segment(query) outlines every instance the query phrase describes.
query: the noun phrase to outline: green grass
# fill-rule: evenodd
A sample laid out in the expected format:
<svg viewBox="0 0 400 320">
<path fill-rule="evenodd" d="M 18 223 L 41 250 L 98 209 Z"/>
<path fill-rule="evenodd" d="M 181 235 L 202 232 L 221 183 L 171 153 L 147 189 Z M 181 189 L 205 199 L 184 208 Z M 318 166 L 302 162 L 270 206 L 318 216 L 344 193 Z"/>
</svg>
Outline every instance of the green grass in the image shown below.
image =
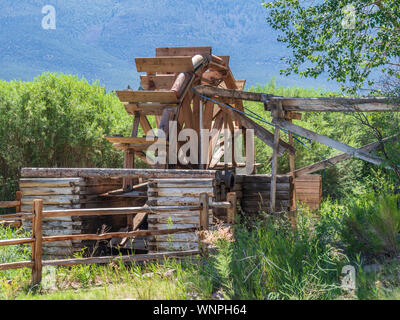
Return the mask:
<svg viewBox="0 0 400 320">
<path fill-rule="evenodd" d="M 348 244 L 342 236 L 342 228 L 347 226 L 343 222 L 347 216 L 345 212 L 353 207 L 328 200 L 323 203 L 320 212 L 310 212 L 304 207 L 299 207 L 295 229 L 286 215 L 266 216 L 261 213 L 258 219 L 250 221 L 243 221 L 235 226 L 234 240 L 222 229 L 210 232 L 206 238 L 213 239 L 213 247 L 208 256 L 187 258 L 177 261 L 171 259 L 156 263 L 125 265 L 121 263 L 114 263 L 107 265 L 79 265 L 71 267 L 44 268 L 42 286 L 38 288 L 30 288 L 30 269 L 0 271 L 0 299 L 68 300 L 149 299 L 213 299 L 217 298 L 270 300 L 275 299 L 291 300 L 378 299 L 396 299 L 400 297 L 400 267 L 397 261 L 383 263 L 383 268 L 377 273 L 366 273 L 361 266 L 365 263 L 364 253 L 348 255 Z M 0 247 L 1 262 L 7 262 L 30 259 L 29 246 L 21 247 Z M 346 265 L 353 265 L 357 271 L 355 292 L 347 292 L 341 288 L 342 268 Z M 16 231 L 9 228 L 0 228 L 0 240 L 27 236 L 21 231 Z"/>
</svg>

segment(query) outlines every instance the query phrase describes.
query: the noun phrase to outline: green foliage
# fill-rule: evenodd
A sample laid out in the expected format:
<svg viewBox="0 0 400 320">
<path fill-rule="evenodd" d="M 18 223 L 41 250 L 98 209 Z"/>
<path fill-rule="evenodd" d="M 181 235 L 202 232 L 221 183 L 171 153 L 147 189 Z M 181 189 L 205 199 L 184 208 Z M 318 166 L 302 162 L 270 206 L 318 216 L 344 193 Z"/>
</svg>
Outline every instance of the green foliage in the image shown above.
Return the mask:
<svg viewBox="0 0 400 320">
<path fill-rule="evenodd" d="M 341 294 L 341 290 L 338 285 L 339 281 L 339 267 L 346 260 L 343 255 L 332 247 L 319 241 L 319 233 L 317 232 L 311 217 L 305 213 L 299 216 L 297 229 L 293 232 L 287 218 L 270 216 L 266 221 L 260 221 L 250 230 L 243 226 L 238 226 L 235 231 L 235 241 L 231 243 L 221 239 L 217 244 L 217 253 L 204 263 L 198 273 L 190 279 L 196 289 L 202 292 L 201 297 L 210 299 L 210 283 L 212 287 L 212 292 L 222 292 L 224 296 L 236 299 L 331 299 Z"/>
<path fill-rule="evenodd" d="M 347 250 L 354 254 L 360 252 L 365 256 L 370 257 L 394 256 L 399 253 L 400 245 L 399 239 L 400 227 L 400 195 L 391 195 L 386 191 L 379 195 L 372 193 L 367 194 L 362 197 L 352 199 L 347 202 L 347 214 L 343 220 L 342 237 L 345 242 L 348 246 Z"/>
<path fill-rule="evenodd" d="M 268 12 L 267 22 L 273 28 L 281 32 L 278 41 L 285 43 L 292 52 L 291 57 L 285 58 L 288 66 L 282 73 L 286 74 L 295 73 L 308 77 L 317 77 L 327 72 L 331 78 L 345 85 L 351 84 L 355 88 L 360 88 L 375 69 L 391 77 L 398 77 L 399 74 L 397 60 L 400 55 L 399 44 L 400 9 L 398 1 L 392 0 L 383 2 L 368 0 L 327 0 L 316 2 L 311 2 L 296 0 L 265 1 L 264 6 Z M 370 78 L 369 85 L 373 84 Z"/>
<path fill-rule="evenodd" d="M 116 96 L 112 93 L 107 94 L 104 88 L 95 83 L 91 85 L 85 80 L 69 75 L 45 73 L 31 82 L 12 81 L 10 82 L 0 81 L 0 148 L 0 200 L 11 200 L 14 196 L 21 167 L 122 167 L 122 153 L 114 149 L 110 143 L 104 139 L 104 135 L 121 134 L 128 134 L 131 120 Z"/>
</svg>

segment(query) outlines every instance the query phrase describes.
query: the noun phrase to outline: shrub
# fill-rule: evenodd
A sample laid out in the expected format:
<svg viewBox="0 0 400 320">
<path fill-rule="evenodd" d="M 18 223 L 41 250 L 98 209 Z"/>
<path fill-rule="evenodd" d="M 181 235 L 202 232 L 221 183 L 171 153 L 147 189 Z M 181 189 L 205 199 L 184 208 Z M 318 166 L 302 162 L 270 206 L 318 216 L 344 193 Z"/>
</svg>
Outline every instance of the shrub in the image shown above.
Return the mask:
<svg viewBox="0 0 400 320">
<path fill-rule="evenodd" d="M 21 167 L 29 166 L 40 167 L 122 167 L 122 153 L 114 149 L 110 143 L 104 139 L 104 135 L 121 134 L 128 134 L 131 126 L 131 119 L 118 99 L 113 93 L 107 94 L 104 88 L 97 83 L 89 84 L 86 80 L 70 75 L 46 73 L 36 78 L 32 82 L 10 81 L 12 82 L 0 81 L 0 179 L 1 185 L 0 200 L 6 199 L 11 200 L 15 193 Z"/>
<path fill-rule="evenodd" d="M 347 243 L 349 252 L 353 254 L 360 252 L 367 257 L 389 256 L 393 256 L 399 253 L 400 245 L 399 241 L 400 223 L 400 208 L 399 206 L 400 196 L 381 192 L 380 196 L 373 193 L 369 193 L 361 197 L 352 199 L 348 201 L 347 213 L 343 220 L 344 224 L 342 231 L 343 240 Z"/>
</svg>

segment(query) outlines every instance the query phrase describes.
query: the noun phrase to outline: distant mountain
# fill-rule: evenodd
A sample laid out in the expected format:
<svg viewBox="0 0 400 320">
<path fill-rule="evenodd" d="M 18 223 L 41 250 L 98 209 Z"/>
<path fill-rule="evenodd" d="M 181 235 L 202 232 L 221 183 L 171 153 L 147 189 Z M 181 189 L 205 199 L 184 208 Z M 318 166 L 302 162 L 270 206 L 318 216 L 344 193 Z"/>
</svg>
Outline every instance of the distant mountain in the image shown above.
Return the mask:
<svg viewBox="0 0 400 320">
<path fill-rule="evenodd" d="M 279 71 L 283 66 L 280 58 L 288 53 L 287 49 L 276 41 L 276 33 L 268 27 L 265 21 L 266 10 L 262 7 L 260 0 L 152 0 L 78 0 L 19 0 L 2 0 L 0 4 L 0 78 L 7 80 L 17 79 L 30 80 L 35 76 L 46 71 L 70 73 L 82 76 L 91 81 L 99 80 L 108 90 L 125 88 L 129 85 L 134 88 L 140 85 L 134 62 L 134 57 L 144 56 L 154 56 L 156 47 L 165 46 L 212 46 L 216 55 L 231 55 L 231 67 L 237 79 L 247 79 L 248 86 L 258 83 L 266 83 L 272 76 L 276 76 L 280 85 L 321 86 L 331 90 L 335 86 L 322 80 L 299 79 L 298 77 L 280 78 Z M 56 30 L 44 30 L 41 25 L 42 20 L 45 15 L 41 13 L 42 7 L 49 4 L 56 8 Z"/>
</svg>

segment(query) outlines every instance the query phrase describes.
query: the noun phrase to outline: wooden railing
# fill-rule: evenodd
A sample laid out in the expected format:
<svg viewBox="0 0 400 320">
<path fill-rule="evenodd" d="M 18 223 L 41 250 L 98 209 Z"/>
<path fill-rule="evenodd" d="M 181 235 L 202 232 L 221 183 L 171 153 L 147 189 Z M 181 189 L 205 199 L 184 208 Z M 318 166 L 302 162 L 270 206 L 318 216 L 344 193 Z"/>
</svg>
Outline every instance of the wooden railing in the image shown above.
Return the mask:
<svg viewBox="0 0 400 320">
<path fill-rule="evenodd" d="M 0 246 L 21 245 L 32 244 L 32 260 L 0 264 L 0 270 L 16 269 L 25 267 L 32 268 L 32 285 L 40 284 L 42 277 L 42 266 L 68 266 L 80 264 L 105 264 L 114 261 L 130 262 L 155 260 L 172 257 L 179 257 L 198 254 L 200 250 L 192 250 L 154 253 L 122 256 L 113 256 L 52 260 L 42 260 L 42 247 L 43 243 L 71 240 L 99 240 L 110 239 L 115 237 L 122 238 L 134 238 L 138 236 L 147 236 L 164 235 L 189 232 L 193 232 L 199 230 L 208 230 L 209 226 L 209 207 L 227 208 L 230 221 L 235 220 L 236 206 L 236 202 L 234 198 L 226 202 L 210 203 L 207 193 L 200 194 L 199 205 L 187 206 L 152 206 L 120 208 L 80 209 L 43 211 L 43 199 L 35 199 L 33 203 L 32 214 L 19 213 L 0 216 L 0 221 L 13 221 L 32 220 L 32 237 L 18 239 L 0 240 Z M 128 232 L 112 232 L 100 234 L 85 234 L 50 236 L 43 236 L 42 229 L 42 223 L 44 218 L 56 217 L 79 216 L 123 215 L 141 213 L 153 214 L 168 211 L 199 211 L 199 228 L 163 229 L 165 230 L 140 230 Z"/>
<path fill-rule="evenodd" d="M 0 201 L 0 209 L 14 208 L 15 206 L 16 210 L 16 214 L 17 213 L 21 212 L 21 206 L 22 192 L 17 190 L 16 195 L 16 200 L 14 201 Z M 21 226 L 21 221 L 18 221 L 10 219 L 10 220 L 2 222 L 4 226 L 19 227 Z M 0 217 L 4 217 L 7 215 L 0 215 Z"/>
</svg>

